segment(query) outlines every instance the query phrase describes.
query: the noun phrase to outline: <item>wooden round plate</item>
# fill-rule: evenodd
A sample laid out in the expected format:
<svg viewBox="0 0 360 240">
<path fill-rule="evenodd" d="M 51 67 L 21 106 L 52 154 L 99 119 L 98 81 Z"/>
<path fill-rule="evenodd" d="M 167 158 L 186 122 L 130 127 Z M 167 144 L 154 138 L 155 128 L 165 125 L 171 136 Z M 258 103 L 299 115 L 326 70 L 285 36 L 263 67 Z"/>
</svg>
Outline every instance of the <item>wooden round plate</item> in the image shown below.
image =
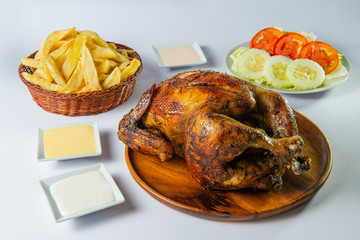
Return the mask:
<svg viewBox="0 0 360 240">
<path fill-rule="evenodd" d="M 298 176 L 289 171 L 286 172 L 283 177 L 283 187 L 278 191 L 272 191 L 268 192 L 249 190 L 227 191 L 208 191 L 201 188 L 193 179 L 184 160 L 177 157 L 168 162 L 161 162 L 158 157 L 143 154 L 126 147 L 125 152 L 127 165 L 134 179 L 146 192 L 159 201 L 167 206 L 182 212 L 207 219 L 231 221 L 242 220 L 250 220 L 272 216 L 292 209 L 310 200 L 320 189 L 326 181 L 330 173 L 332 165 L 331 152 L 330 146 L 326 138 L 320 129 L 314 123 L 304 116 L 295 111 L 300 135 L 304 141 L 304 154 L 312 158 L 311 171 L 303 173 Z"/>
</svg>

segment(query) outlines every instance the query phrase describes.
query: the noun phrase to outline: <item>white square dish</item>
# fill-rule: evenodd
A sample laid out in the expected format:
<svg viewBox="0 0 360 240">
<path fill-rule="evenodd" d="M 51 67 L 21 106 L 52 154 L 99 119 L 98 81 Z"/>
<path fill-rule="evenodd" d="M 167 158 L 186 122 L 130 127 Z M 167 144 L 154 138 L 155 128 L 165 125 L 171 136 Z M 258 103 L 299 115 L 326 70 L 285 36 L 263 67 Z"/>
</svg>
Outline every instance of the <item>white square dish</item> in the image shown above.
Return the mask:
<svg viewBox="0 0 360 240">
<path fill-rule="evenodd" d="M 111 175 L 103 163 L 92 165 L 92 166 L 80 169 L 65 173 L 40 180 L 41 186 L 45 194 L 51 209 L 56 222 L 61 222 L 70 219 L 78 217 L 108 208 L 125 202 L 125 200 L 123 196 Z M 62 214 L 58 204 L 55 197 L 52 195 L 51 188 L 53 185 L 63 180 L 69 179 L 71 177 L 77 176 L 88 173 L 92 172 L 97 171 L 101 173 L 108 184 L 111 188 L 114 198 L 114 200 L 108 203 L 104 204 L 81 211 L 74 214 L 64 215 Z"/>
<path fill-rule="evenodd" d="M 101 145 L 99 129 L 98 124 L 96 121 L 85 121 L 87 122 L 66 123 L 47 126 L 41 127 L 39 127 L 38 132 L 38 148 L 37 159 L 39 162 L 55 160 L 65 160 L 77 158 L 83 158 L 87 157 L 98 156 L 102 154 L 102 150 Z M 45 131 L 52 129 L 66 127 L 74 126 L 78 126 L 79 125 L 85 125 L 92 126 L 94 131 L 94 135 L 96 147 L 96 152 L 87 154 L 82 154 L 66 156 L 59 157 L 47 158 L 45 157 L 44 146 L 44 142 L 43 138 Z"/>
<path fill-rule="evenodd" d="M 156 45 L 152 46 L 159 67 L 184 67 L 197 65 L 204 64 L 208 61 L 207 60 L 202 50 L 198 44 L 197 42 L 191 41 L 184 41 L 186 42 L 181 42 L 165 44 Z M 195 54 L 199 57 L 199 59 L 192 61 L 186 61 L 186 59 L 183 63 L 171 64 L 165 64 L 161 55 L 161 51 L 165 49 L 173 49 L 180 48 L 183 47 L 189 47 L 193 49 Z"/>
</svg>

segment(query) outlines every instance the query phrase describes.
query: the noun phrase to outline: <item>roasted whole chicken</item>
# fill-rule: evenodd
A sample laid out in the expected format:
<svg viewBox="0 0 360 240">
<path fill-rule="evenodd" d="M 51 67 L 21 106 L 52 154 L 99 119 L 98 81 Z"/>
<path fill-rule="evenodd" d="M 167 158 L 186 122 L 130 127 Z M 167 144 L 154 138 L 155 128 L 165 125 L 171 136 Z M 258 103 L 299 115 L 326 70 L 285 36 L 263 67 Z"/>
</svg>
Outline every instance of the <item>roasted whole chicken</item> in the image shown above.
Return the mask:
<svg viewBox="0 0 360 240">
<path fill-rule="evenodd" d="M 180 73 L 159 84 L 155 84 L 143 94 L 136 107 L 123 117 L 119 124 L 118 138 L 132 149 L 146 154 L 157 155 L 161 161 L 167 161 L 172 159 L 175 154 L 186 160 L 188 168 L 196 182 L 206 189 L 229 190 L 248 188 L 266 190 L 279 189 L 282 185 L 282 176 L 287 168 L 291 168 L 295 175 L 310 169 L 310 159 L 302 154 L 303 140 L 299 135 L 295 117 L 292 109 L 286 99 L 277 92 L 267 90 L 226 74 L 212 71 L 199 70 Z"/>
</svg>

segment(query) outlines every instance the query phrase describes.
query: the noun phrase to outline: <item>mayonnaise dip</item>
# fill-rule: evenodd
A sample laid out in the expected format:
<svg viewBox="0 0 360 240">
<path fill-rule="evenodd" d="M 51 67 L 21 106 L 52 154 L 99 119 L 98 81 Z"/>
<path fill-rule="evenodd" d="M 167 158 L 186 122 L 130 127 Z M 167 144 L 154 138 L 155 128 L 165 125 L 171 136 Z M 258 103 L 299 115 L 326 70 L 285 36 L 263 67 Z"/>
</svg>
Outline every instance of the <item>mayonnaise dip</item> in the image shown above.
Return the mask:
<svg viewBox="0 0 360 240">
<path fill-rule="evenodd" d="M 53 184 L 50 188 L 50 192 L 56 203 L 60 213 L 64 216 L 74 215 L 90 209 L 104 205 L 115 201 L 115 197 L 112 189 L 110 185 L 106 180 L 101 172 L 96 170 L 76 175 L 68 177 Z"/>
</svg>

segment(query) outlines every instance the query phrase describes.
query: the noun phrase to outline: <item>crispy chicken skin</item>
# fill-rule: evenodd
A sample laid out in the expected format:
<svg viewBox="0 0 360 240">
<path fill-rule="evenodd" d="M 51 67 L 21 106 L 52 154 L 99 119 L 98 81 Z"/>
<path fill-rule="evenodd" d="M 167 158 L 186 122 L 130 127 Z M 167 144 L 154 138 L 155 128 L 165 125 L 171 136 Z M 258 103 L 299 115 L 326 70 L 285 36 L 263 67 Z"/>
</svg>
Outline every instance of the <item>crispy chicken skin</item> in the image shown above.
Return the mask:
<svg viewBox="0 0 360 240">
<path fill-rule="evenodd" d="M 165 161 L 170 160 L 175 154 L 185 159 L 193 177 L 204 189 L 231 190 L 245 188 L 268 190 L 281 188 L 282 182 L 282 176 L 287 168 L 291 167 L 294 173 L 299 174 L 310 169 L 310 159 L 302 154 L 303 141 L 299 135 L 294 114 L 287 100 L 278 93 L 261 88 L 232 76 L 222 73 L 211 71 L 199 70 L 180 73 L 158 85 L 154 85 L 144 93 L 136 107 L 123 117 L 119 124 L 118 138 L 132 149 L 148 154 L 159 156 L 160 160 Z"/>
</svg>

